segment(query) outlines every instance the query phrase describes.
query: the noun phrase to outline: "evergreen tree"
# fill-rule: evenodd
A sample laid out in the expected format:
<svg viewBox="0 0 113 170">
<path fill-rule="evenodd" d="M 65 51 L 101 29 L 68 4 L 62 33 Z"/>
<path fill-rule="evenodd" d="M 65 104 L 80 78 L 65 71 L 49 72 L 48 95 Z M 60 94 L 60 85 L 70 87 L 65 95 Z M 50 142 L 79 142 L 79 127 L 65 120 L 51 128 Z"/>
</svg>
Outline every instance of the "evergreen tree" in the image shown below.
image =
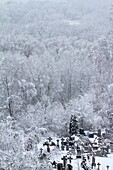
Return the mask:
<svg viewBox="0 0 113 170">
<path fill-rule="evenodd" d="M 78 130 L 78 121 L 75 115 L 71 115 L 70 123 L 69 128 L 69 134 L 72 135 L 77 134 Z"/>
</svg>

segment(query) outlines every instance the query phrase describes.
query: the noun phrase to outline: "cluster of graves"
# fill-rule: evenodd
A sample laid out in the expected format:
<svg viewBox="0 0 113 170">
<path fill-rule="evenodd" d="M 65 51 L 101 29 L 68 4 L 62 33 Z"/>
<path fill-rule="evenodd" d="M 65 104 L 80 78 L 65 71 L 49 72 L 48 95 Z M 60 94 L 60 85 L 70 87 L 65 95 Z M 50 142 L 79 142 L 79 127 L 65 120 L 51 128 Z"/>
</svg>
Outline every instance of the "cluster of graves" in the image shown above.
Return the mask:
<svg viewBox="0 0 113 170">
<path fill-rule="evenodd" d="M 100 128 L 97 133 L 89 133 L 86 135 L 82 129 L 79 134 L 75 136 L 75 135 L 66 138 L 56 139 L 54 142 L 50 136 L 43 144 L 43 146 L 46 146 L 47 152 L 47 153 L 51 153 L 51 146 L 53 146 L 58 149 L 62 152 L 64 151 L 66 154 L 62 157 L 61 158 L 60 162 L 58 162 L 55 160 L 52 162 L 51 163 L 53 168 L 59 170 L 74 170 L 73 168 L 72 161 L 79 159 L 81 160 L 81 165 L 80 165 L 83 170 L 89 170 L 95 168 L 98 170 L 100 170 L 100 163 L 97 163 L 96 165 L 95 157 L 98 156 L 106 157 L 110 152 L 110 145 L 102 142 L 102 136 Z M 39 158 L 42 159 L 47 156 L 45 155 L 47 154 L 43 153 L 43 148 L 40 148 L 40 151 Z M 106 166 L 107 170 L 109 170 L 109 166 Z M 90 162 L 90 164 L 87 163 Z"/>
</svg>

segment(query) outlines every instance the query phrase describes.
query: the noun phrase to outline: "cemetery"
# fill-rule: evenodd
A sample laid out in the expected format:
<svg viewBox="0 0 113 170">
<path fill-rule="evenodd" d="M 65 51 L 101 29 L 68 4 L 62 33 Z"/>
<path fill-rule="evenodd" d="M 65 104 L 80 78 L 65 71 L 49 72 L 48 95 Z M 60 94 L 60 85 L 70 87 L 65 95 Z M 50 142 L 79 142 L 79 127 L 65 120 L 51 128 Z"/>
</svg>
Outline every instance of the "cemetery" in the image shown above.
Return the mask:
<svg viewBox="0 0 113 170">
<path fill-rule="evenodd" d="M 39 159 L 43 160 L 42 161 L 48 157 L 48 153 L 50 156 L 54 152 L 60 153 L 58 154 L 60 155 L 56 157 L 58 158 L 50 158 L 51 165 L 53 170 L 78 170 L 76 169 L 85 170 L 102 170 L 101 159 L 108 159 L 109 161 L 109 156 L 112 155 L 111 150 L 112 143 L 107 142 L 107 144 L 101 131 L 101 129 L 99 129 L 95 132 L 87 132 L 86 133 L 84 129 L 79 129 L 78 122 L 76 119 L 76 117 L 72 116 L 71 119 L 69 127 L 69 136 L 60 138 L 48 137 L 46 141 L 45 141 L 40 149 Z M 105 170 L 110 170 L 113 168 L 108 164 L 107 163 L 104 167 Z M 100 161 L 97 160 L 100 159 Z"/>
</svg>

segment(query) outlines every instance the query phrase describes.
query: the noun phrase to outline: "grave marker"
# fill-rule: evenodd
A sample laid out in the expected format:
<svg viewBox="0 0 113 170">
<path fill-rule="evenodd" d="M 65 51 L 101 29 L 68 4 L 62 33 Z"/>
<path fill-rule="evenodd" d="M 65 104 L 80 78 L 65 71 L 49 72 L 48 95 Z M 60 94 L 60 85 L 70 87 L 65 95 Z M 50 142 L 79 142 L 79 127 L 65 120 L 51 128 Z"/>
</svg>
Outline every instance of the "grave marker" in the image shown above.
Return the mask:
<svg viewBox="0 0 113 170">
<path fill-rule="evenodd" d="M 53 160 L 52 167 L 55 168 L 57 167 L 57 163 L 54 161 Z"/>
<path fill-rule="evenodd" d="M 73 158 L 72 158 L 70 154 L 70 157 L 68 158 L 69 160 L 70 165 Z"/>
<path fill-rule="evenodd" d="M 109 170 L 109 166 L 107 164 L 106 168 L 107 166 L 107 170 Z"/>
<path fill-rule="evenodd" d="M 66 151 L 69 151 L 69 144 L 67 144 L 66 147 Z"/>
<path fill-rule="evenodd" d="M 50 140 L 48 141 L 51 142 L 52 140 L 52 138 L 50 137 L 46 139 Z"/>
<path fill-rule="evenodd" d="M 47 147 L 47 152 L 50 153 L 50 148 L 48 144 Z"/>
<path fill-rule="evenodd" d="M 63 164 L 61 163 L 57 163 L 57 170 L 62 170 Z"/>
<path fill-rule="evenodd" d="M 40 153 L 42 156 L 42 153 L 43 149 L 41 147 L 40 149 Z"/>
<path fill-rule="evenodd" d="M 59 149 L 59 139 L 57 139 L 57 146 Z"/>
<path fill-rule="evenodd" d="M 61 140 L 61 144 L 64 145 L 64 140 L 66 139 L 62 138 Z"/>
<path fill-rule="evenodd" d="M 101 137 L 101 129 L 98 129 L 98 137 L 102 138 Z"/>
<path fill-rule="evenodd" d="M 65 146 L 63 145 L 61 145 L 61 150 L 64 151 Z"/>
<path fill-rule="evenodd" d="M 97 167 L 98 165 L 97 170 L 100 170 L 100 165 L 102 164 L 98 163 L 97 162 Z"/>
<path fill-rule="evenodd" d="M 72 170 L 73 169 L 72 165 L 68 164 L 67 165 L 67 170 Z"/>
<path fill-rule="evenodd" d="M 67 157 L 66 156 L 62 156 L 64 157 L 60 159 L 63 160 L 63 167 L 66 168 L 67 162 Z"/>
<path fill-rule="evenodd" d="M 95 168 L 96 163 L 95 162 L 95 158 L 93 154 L 92 159 L 92 170 L 94 166 Z"/>
</svg>

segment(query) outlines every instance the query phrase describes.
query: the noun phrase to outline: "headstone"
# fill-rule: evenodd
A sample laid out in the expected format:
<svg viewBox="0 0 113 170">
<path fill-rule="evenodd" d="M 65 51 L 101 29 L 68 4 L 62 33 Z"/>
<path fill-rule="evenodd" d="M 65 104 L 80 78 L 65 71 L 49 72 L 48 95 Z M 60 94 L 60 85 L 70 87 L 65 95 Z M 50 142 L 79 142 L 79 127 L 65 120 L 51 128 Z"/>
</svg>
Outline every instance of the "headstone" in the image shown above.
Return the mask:
<svg viewBox="0 0 113 170">
<path fill-rule="evenodd" d="M 46 139 L 50 140 L 48 141 L 51 142 L 52 140 L 52 138 L 50 137 Z"/>
<path fill-rule="evenodd" d="M 67 165 L 67 170 L 72 170 L 73 169 L 72 165 L 68 164 Z"/>
<path fill-rule="evenodd" d="M 110 154 L 110 147 L 111 146 L 107 145 L 107 154 Z"/>
<path fill-rule="evenodd" d="M 42 156 L 42 153 L 43 149 L 41 147 L 40 149 L 40 153 Z"/>
<path fill-rule="evenodd" d="M 106 168 L 107 166 L 107 170 L 109 170 L 109 166 L 107 164 Z"/>
<path fill-rule="evenodd" d="M 95 162 L 95 158 L 93 154 L 92 159 L 92 170 L 94 166 L 95 168 L 96 163 Z"/>
<path fill-rule="evenodd" d="M 61 145 L 64 145 L 64 140 L 66 139 L 62 138 L 61 141 Z"/>
<path fill-rule="evenodd" d="M 48 144 L 47 147 L 47 152 L 50 153 L 50 148 Z"/>
<path fill-rule="evenodd" d="M 57 163 L 57 170 L 62 170 L 63 164 L 61 163 Z"/>
<path fill-rule="evenodd" d="M 84 135 L 85 133 L 84 134 L 84 129 L 79 129 L 79 134 Z"/>
<path fill-rule="evenodd" d="M 94 138 L 94 134 L 92 132 L 90 135 L 89 133 L 89 138 Z"/>
<path fill-rule="evenodd" d="M 63 145 L 61 145 L 61 150 L 64 151 L 65 146 Z"/>
<path fill-rule="evenodd" d="M 73 158 L 70 156 L 70 157 L 68 158 L 70 165 Z"/>
<path fill-rule="evenodd" d="M 52 166 L 54 168 L 56 168 L 57 164 L 55 161 L 53 161 Z"/>
<path fill-rule="evenodd" d="M 67 162 L 67 157 L 66 156 L 62 156 L 64 157 L 60 159 L 63 160 L 63 167 L 66 168 Z"/>
<path fill-rule="evenodd" d="M 59 139 L 57 139 L 57 146 L 59 149 Z"/>
<path fill-rule="evenodd" d="M 101 129 L 98 129 L 98 137 L 102 138 L 101 137 Z"/>
<path fill-rule="evenodd" d="M 76 158 L 78 159 L 81 158 L 81 150 L 79 149 L 77 149 L 77 154 Z"/>
<path fill-rule="evenodd" d="M 97 162 L 97 167 L 98 165 L 97 170 L 100 170 L 100 165 L 102 164 L 98 163 Z"/>
<path fill-rule="evenodd" d="M 69 144 L 67 144 L 66 147 L 66 151 L 69 151 Z"/>
</svg>

